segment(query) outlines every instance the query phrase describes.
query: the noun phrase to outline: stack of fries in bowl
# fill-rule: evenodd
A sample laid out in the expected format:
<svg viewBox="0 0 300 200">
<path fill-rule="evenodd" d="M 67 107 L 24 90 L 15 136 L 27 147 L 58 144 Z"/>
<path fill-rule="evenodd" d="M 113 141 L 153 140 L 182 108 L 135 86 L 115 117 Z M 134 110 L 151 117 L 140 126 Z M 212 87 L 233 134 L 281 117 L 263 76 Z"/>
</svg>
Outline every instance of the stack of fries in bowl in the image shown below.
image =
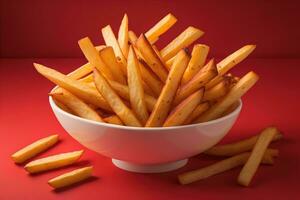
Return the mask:
<svg viewBox="0 0 300 200">
<path fill-rule="evenodd" d="M 170 171 L 183 166 L 187 163 L 188 158 L 203 152 L 218 143 L 228 132 L 235 122 L 243 105 L 240 99 L 260 78 L 252 71 L 240 78 L 228 73 L 230 69 L 242 61 L 255 49 L 255 45 L 246 45 L 216 64 L 214 59 L 207 60 L 209 46 L 202 44 L 195 44 L 189 53 L 188 47 L 205 33 L 191 25 L 160 51 L 154 43 L 176 23 L 177 19 L 170 13 L 144 34 L 137 37 L 133 31 L 128 29 L 128 18 L 125 14 L 116 37 L 109 25 L 101 29 L 105 45 L 95 46 L 88 37 L 79 40 L 78 44 L 88 62 L 74 71 L 66 75 L 40 64 L 34 63 L 36 70 L 42 75 L 57 85 L 49 94 L 50 104 L 58 120 L 68 133 L 86 147 L 111 158 L 116 166 L 129 171 L 150 173 Z"/>
</svg>

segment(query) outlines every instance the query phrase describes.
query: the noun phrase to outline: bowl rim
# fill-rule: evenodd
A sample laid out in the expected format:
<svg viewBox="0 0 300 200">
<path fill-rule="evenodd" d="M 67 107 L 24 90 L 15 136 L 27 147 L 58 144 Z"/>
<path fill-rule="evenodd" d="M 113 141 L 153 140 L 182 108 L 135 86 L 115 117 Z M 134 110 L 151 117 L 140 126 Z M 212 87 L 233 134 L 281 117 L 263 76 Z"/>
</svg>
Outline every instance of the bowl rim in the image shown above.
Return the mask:
<svg viewBox="0 0 300 200">
<path fill-rule="evenodd" d="M 69 113 L 63 110 L 59 107 L 56 104 L 51 96 L 49 96 L 49 102 L 52 109 L 57 111 L 58 112 L 63 115 L 65 115 L 73 119 L 74 120 L 78 120 L 82 122 L 85 122 L 89 124 L 98 125 L 111 128 L 122 129 L 126 130 L 147 131 L 159 131 L 181 129 L 194 127 L 199 126 L 203 126 L 208 125 L 222 121 L 226 120 L 226 119 L 231 117 L 234 115 L 238 114 L 241 110 L 243 104 L 241 99 L 239 99 L 239 104 L 235 110 L 224 116 L 207 122 L 192 124 L 178 126 L 162 127 L 141 127 L 127 126 L 112 124 L 101 122 L 99 122 L 79 117 L 75 115 Z"/>
</svg>

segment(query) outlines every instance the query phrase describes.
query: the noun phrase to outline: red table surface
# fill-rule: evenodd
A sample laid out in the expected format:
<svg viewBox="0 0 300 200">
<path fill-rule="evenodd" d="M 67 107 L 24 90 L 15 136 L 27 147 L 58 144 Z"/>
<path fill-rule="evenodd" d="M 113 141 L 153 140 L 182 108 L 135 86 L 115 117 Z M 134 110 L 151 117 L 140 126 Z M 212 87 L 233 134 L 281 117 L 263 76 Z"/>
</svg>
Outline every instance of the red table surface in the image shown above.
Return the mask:
<svg viewBox="0 0 300 200">
<path fill-rule="evenodd" d="M 268 60 L 261 59 L 247 60 L 234 70 L 235 74 L 241 75 L 253 69 L 260 75 L 261 79 L 253 89 L 243 97 L 243 108 L 240 116 L 236 123 L 223 142 L 237 140 L 257 133 L 263 128 L 269 125 L 277 125 L 284 134 L 284 140 L 271 145 L 279 149 L 280 153 L 274 166 L 263 166 L 259 168 L 250 187 L 246 188 L 237 185 L 236 181 L 240 168 L 229 171 L 190 185 L 182 186 L 177 182 L 176 175 L 185 171 L 205 166 L 219 159 L 202 156 L 197 156 L 191 159 L 185 167 L 176 171 L 160 174 L 137 174 L 124 171 L 113 166 L 110 159 L 100 155 L 83 147 L 66 133 L 56 119 L 50 108 L 47 94 L 54 85 L 37 74 L 32 67 L 33 61 L 54 67 L 59 70 L 66 73 L 86 62 L 81 59 L 30 59 L 16 60 L 2 59 L 0 66 L 0 118 L 1 148 L 0 155 L 1 159 L 0 168 L 0 199 L 132 199 L 217 199 L 259 199 L 263 198 L 282 199 L 298 199 L 300 182 L 299 165 L 300 157 L 299 112 L 300 60 L 282 60 L 278 59 Z M 15 165 L 9 157 L 13 152 L 37 139 L 54 133 L 59 134 L 61 139 L 60 143 L 38 157 L 85 148 L 85 153 L 81 160 L 78 164 L 62 169 L 56 170 L 33 176 L 27 174 L 22 165 Z M 49 179 L 79 166 L 93 165 L 96 178 L 79 185 L 57 192 L 53 191 L 51 187 L 46 184 Z"/>
</svg>

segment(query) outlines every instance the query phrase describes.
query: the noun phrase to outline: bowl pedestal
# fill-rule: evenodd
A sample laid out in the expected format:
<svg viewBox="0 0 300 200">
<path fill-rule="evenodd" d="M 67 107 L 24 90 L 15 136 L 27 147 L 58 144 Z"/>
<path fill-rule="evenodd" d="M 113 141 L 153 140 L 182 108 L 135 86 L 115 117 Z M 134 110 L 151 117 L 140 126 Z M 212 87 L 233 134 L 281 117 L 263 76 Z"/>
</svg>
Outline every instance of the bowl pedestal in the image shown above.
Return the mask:
<svg viewBox="0 0 300 200">
<path fill-rule="evenodd" d="M 188 159 L 181 160 L 167 163 L 159 164 L 138 164 L 120 160 L 114 159 L 112 159 L 112 163 L 117 167 L 124 170 L 132 172 L 143 173 L 159 173 L 171 171 L 178 169 L 186 165 L 188 161 Z"/>
</svg>

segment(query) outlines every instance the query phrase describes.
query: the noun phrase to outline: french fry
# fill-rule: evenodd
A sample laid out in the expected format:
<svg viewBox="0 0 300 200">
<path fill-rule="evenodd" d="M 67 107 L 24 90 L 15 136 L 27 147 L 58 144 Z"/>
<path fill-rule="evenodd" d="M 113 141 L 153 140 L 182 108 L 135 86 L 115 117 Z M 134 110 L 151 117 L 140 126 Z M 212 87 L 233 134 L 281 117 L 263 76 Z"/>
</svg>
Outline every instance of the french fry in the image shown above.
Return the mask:
<svg viewBox="0 0 300 200">
<path fill-rule="evenodd" d="M 177 20 L 172 14 L 168 14 L 163 18 L 156 24 L 150 29 L 145 33 L 145 35 L 150 43 L 153 44 L 154 44 L 155 40 L 156 42 L 160 36 L 166 32 L 175 24 Z"/>
<path fill-rule="evenodd" d="M 212 88 L 208 90 L 206 90 L 204 94 L 203 101 L 215 101 L 220 98 L 227 94 L 230 89 L 230 80 L 228 79 L 224 79 L 224 80 L 216 85 Z"/>
<path fill-rule="evenodd" d="M 112 116 L 105 117 L 104 120 L 106 122 L 112 124 L 120 125 L 124 125 L 120 118 L 116 115 L 112 115 Z"/>
<path fill-rule="evenodd" d="M 95 47 L 97 51 L 100 51 L 108 46 L 104 45 L 97 45 L 99 46 L 95 46 Z"/>
<path fill-rule="evenodd" d="M 57 101 L 58 100 L 53 99 L 55 103 L 59 108 L 68 113 L 73 114 L 74 114 L 68 107 L 61 102 Z M 56 91 L 55 89 L 54 91 Z"/>
<path fill-rule="evenodd" d="M 134 45 L 137 40 L 137 37 L 135 33 L 131 30 L 129 30 L 128 33 L 129 41 L 131 45 Z"/>
<path fill-rule="evenodd" d="M 193 93 L 198 90 L 202 87 L 217 75 L 217 69 L 214 63 L 214 60 L 212 59 L 187 83 L 179 88 L 174 101 L 174 105 L 177 105 L 183 100 Z"/>
<path fill-rule="evenodd" d="M 87 63 L 78 68 L 73 71 L 66 76 L 68 76 L 73 79 L 77 80 L 80 79 L 89 74 L 93 71 L 94 67 L 94 66 L 89 63 Z"/>
<path fill-rule="evenodd" d="M 92 88 L 81 82 L 77 80 L 73 80 L 73 79 L 55 70 L 36 63 L 34 63 L 34 67 L 38 72 L 49 80 L 63 88 L 69 91 L 76 96 L 80 98 L 86 102 L 97 106 L 105 110 L 110 111 L 111 111 L 111 109 L 109 105 L 105 100 L 99 93 L 95 88 Z"/>
<path fill-rule="evenodd" d="M 168 75 L 168 72 L 163 63 L 158 56 L 153 48 L 149 42 L 146 38 L 145 35 L 141 34 L 141 35 L 138 39 L 135 44 L 138 49 L 141 53 L 145 60 L 145 61 L 147 64 L 152 70 L 160 79 L 161 81 L 165 82 Z"/>
<path fill-rule="evenodd" d="M 143 60 L 139 60 L 139 64 L 142 78 L 145 83 L 150 87 L 155 94 L 156 97 L 159 96 L 163 87 L 163 84 L 151 70 L 148 66 Z"/>
<path fill-rule="evenodd" d="M 85 167 L 68 172 L 54 178 L 48 181 L 48 184 L 52 187 L 56 189 L 61 188 L 72 185 L 76 183 L 80 182 L 92 176 L 93 167 L 91 166 L 87 167 Z"/>
<path fill-rule="evenodd" d="M 155 52 L 161 61 L 163 61 L 162 57 L 161 56 L 160 52 L 157 47 L 158 46 L 152 45 L 152 47 Z M 164 65 L 165 65 L 165 64 L 164 63 Z"/>
<path fill-rule="evenodd" d="M 127 64 L 128 84 L 129 92 L 131 107 L 139 119 L 143 124 L 145 124 L 149 116 L 147 109 L 145 100 L 144 96 L 144 92 L 142 82 L 141 74 L 138 60 L 132 47 L 130 46 L 127 60 Z"/>
<path fill-rule="evenodd" d="M 215 156 L 231 156 L 239 154 L 247 151 L 251 151 L 255 145 L 258 139 L 259 135 L 255 135 L 255 136 L 235 142 L 227 144 L 215 146 L 208 150 L 203 153 L 205 154 Z M 273 137 L 272 142 L 280 140 L 283 137 L 282 134 L 278 133 Z"/>
<path fill-rule="evenodd" d="M 25 170 L 32 174 L 59 168 L 62 167 L 70 165 L 77 161 L 82 155 L 84 151 L 82 150 L 78 151 L 76 151 L 65 153 L 54 155 L 46 157 L 32 161 L 25 165 Z"/>
<path fill-rule="evenodd" d="M 215 85 L 218 77 L 223 75 L 226 73 L 236 65 L 243 61 L 244 59 L 248 57 L 248 55 L 252 53 L 256 47 L 256 45 L 246 45 L 228 56 L 217 64 L 218 72 L 218 76 L 214 79 L 210 81 L 207 85 L 208 89 L 209 88 L 213 87 L 210 85 Z"/>
<path fill-rule="evenodd" d="M 171 112 L 163 125 L 165 127 L 172 126 L 176 126 L 184 124 L 184 123 L 188 118 L 193 111 L 201 101 L 202 98 L 204 93 L 204 89 L 201 89 L 191 95 L 183 101 L 177 106 Z"/>
<path fill-rule="evenodd" d="M 185 84 L 194 77 L 194 76 L 204 65 L 209 51 L 209 47 L 207 45 L 199 44 L 195 44 L 193 48 L 190 61 L 186 70 L 183 76 L 183 78 L 181 84 Z"/>
<path fill-rule="evenodd" d="M 146 127 L 153 127 L 162 126 L 171 108 L 173 102 L 172 102 L 177 90 L 183 74 L 185 69 L 187 66 L 189 59 L 189 57 L 184 50 L 181 50 L 176 57 L 165 84 L 152 112 L 146 124 Z"/>
<path fill-rule="evenodd" d="M 250 152 L 244 152 L 246 153 L 239 154 L 234 156 L 215 163 L 209 166 L 199 169 L 187 172 L 184 173 L 179 175 L 178 178 L 179 182 L 183 185 L 189 184 L 194 182 L 199 181 L 212 176 L 229 170 L 242 165 L 246 163 L 248 158 L 250 157 Z M 270 149 L 271 150 L 268 149 L 263 156 L 263 162 L 266 162 L 266 164 L 271 164 L 268 157 L 267 156 L 271 155 L 275 152 L 274 151 Z"/>
<path fill-rule="evenodd" d="M 38 140 L 14 153 L 11 157 L 15 163 L 19 163 L 17 164 L 23 163 L 29 159 L 46 150 L 54 145 L 58 142 L 59 138 L 59 136 L 57 135 L 52 135 Z"/>
<path fill-rule="evenodd" d="M 94 72 L 94 80 L 96 87 L 98 90 L 109 104 L 114 112 L 115 112 L 122 121 L 125 124 L 129 126 L 138 126 L 138 127 L 142 126 L 142 125 L 133 113 L 124 103 L 112 88 L 105 78 L 95 69 Z"/>
<path fill-rule="evenodd" d="M 125 56 L 124 56 L 117 40 L 114 34 L 110 25 L 105 26 L 107 27 L 102 28 L 102 35 L 107 46 L 111 46 L 112 47 L 117 58 L 118 61 L 119 59 L 123 66 L 122 68 L 124 71 L 128 71 L 126 69 L 127 64 Z"/>
<path fill-rule="evenodd" d="M 179 35 L 165 47 L 160 51 L 161 53 L 162 58 L 166 61 L 173 57 L 174 56 L 182 49 L 190 45 L 204 34 L 204 32 L 194 27 L 190 26 Z"/>
<path fill-rule="evenodd" d="M 259 136 L 255 145 L 246 163 L 242 169 L 239 175 L 237 180 L 239 184 L 245 186 L 249 186 L 250 183 L 255 173 L 256 172 L 261 161 L 262 160 L 268 146 L 274 137 L 275 135 L 279 133 L 278 129 L 274 127 L 268 127 L 263 130 Z"/>
<path fill-rule="evenodd" d="M 144 80 L 142 80 L 142 85 L 144 92 L 150 95 L 150 96 L 157 97 L 156 93 L 152 90 Z"/>
<path fill-rule="evenodd" d="M 96 49 L 91 41 L 88 37 L 86 37 L 78 41 L 78 43 L 82 51 L 86 58 L 92 66 L 96 67 L 106 78 L 114 80 L 113 74 L 112 74 L 110 70 L 105 64 L 100 57 L 98 50 L 96 50 Z"/>
<path fill-rule="evenodd" d="M 205 90 L 208 90 L 212 88 L 221 82 L 225 79 L 224 76 L 218 76 L 218 75 L 214 78 L 210 81 L 210 82 L 205 85 Z M 214 80 L 213 83 L 212 85 L 212 80 Z"/>
<path fill-rule="evenodd" d="M 127 14 L 124 14 L 124 16 L 121 23 L 118 34 L 118 42 L 123 54 L 125 57 L 126 58 L 127 58 L 129 49 L 128 40 L 128 18 Z"/>
<path fill-rule="evenodd" d="M 208 110 L 210 106 L 209 103 L 205 102 L 203 103 L 202 103 L 196 106 L 196 107 L 191 114 L 185 121 L 184 124 L 189 124 L 195 119 L 207 110 Z"/>
<path fill-rule="evenodd" d="M 241 78 L 239 82 L 229 91 L 227 95 L 226 95 L 219 101 L 215 104 L 196 121 L 198 122 L 203 122 L 212 120 L 217 118 L 221 116 L 233 103 L 237 101 L 258 81 L 259 77 L 259 76 L 252 71 L 250 72 L 249 72 Z"/>
<path fill-rule="evenodd" d="M 165 64 L 168 70 L 170 71 L 171 67 L 176 56 L 175 56 L 171 58 L 165 62 Z"/>
<path fill-rule="evenodd" d="M 50 94 L 53 98 L 61 102 L 65 105 L 70 109 L 71 109 L 74 114 L 80 117 L 91 120 L 101 122 L 103 122 L 102 118 L 98 114 L 95 110 L 92 109 L 92 108 L 77 97 L 71 93 L 66 90 L 61 88 L 61 89 L 51 93 Z"/>
<path fill-rule="evenodd" d="M 80 79 L 79 80 L 80 82 L 87 83 L 93 82 L 93 74 L 92 73 Z"/>
<path fill-rule="evenodd" d="M 101 57 L 103 61 L 110 70 L 112 73 L 114 77 L 114 79 L 122 84 L 127 84 L 126 78 L 127 74 L 126 70 L 125 72 L 123 71 L 127 69 L 122 69 L 122 67 L 123 65 L 117 61 L 116 57 L 112 48 L 112 47 L 109 46 L 99 51 L 100 57 Z"/>
</svg>

